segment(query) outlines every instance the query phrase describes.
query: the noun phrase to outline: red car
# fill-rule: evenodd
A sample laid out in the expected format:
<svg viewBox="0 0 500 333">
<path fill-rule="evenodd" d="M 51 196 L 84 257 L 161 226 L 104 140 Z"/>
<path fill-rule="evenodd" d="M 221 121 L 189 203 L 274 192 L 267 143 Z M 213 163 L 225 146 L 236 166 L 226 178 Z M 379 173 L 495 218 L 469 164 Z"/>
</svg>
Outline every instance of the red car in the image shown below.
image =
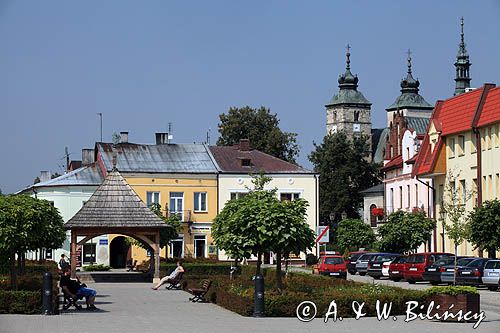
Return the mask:
<svg viewBox="0 0 500 333">
<path fill-rule="evenodd" d="M 326 275 L 346 279 L 347 275 L 347 269 L 346 264 L 342 256 L 338 255 L 327 255 L 320 258 L 318 270 L 320 275 Z"/>
<path fill-rule="evenodd" d="M 404 275 L 405 267 L 405 263 L 407 259 L 406 255 L 401 255 L 393 260 L 393 261 L 389 263 L 389 279 L 393 281 L 397 282 L 404 278 L 403 273 Z"/>
<path fill-rule="evenodd" d="M 412 254 L 408 255 L 405 265 L 404 273 L 403 274 L 404 278 L 408 283 L 413 284 L 417 281 L 424 281 L 422 275 L 425 271 L 425 267 L 432 265 L 436 261 L 445 257 L 453 257 L 453 254 L 449 253 L 435 252 L 428 252 L 424 253 L 420 253 Z"/>
</svg>

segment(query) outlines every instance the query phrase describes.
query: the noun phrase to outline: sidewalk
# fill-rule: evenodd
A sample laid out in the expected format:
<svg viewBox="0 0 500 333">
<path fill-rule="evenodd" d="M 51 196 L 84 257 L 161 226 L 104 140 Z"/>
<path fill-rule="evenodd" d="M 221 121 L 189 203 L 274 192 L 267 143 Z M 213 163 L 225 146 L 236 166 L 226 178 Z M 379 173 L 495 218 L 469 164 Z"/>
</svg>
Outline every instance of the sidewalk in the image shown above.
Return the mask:
<svg viewBox="0 0 500 333">
<path fill-rule="evenodd" d="M 444 333 L 469 332 L 500 332 L 500 314 L 486 311 L 486 320 L 475 330 L 471 329 L 473 324 L 444 323 L 417 320 L 404 324 L 404 317 L 399 317 L 397 321 L 390 320 L 378 322 L 376 318 L 346 319 L 342 321 L 324 323 L 320 318 L 308 323 L 299 322 L 296 318 L 249 318 L 240 316 L 213 304 L 194 304 L 188 301 L 189 294 L 182 291 L 168 291 L 164 289 L 153 291 L 150 283 L 98 283 L 89 286 L 98 290 L 96 305 L 102 310 L 98 312 L 71 312 L 56 316 L 22 315 L 0 315 L 0 333 L 35 332 L 46 333 L 71 332 L 209 332 L 348 332 L 398 332 L 413 333 L 436 332 Z"/>
</svg>

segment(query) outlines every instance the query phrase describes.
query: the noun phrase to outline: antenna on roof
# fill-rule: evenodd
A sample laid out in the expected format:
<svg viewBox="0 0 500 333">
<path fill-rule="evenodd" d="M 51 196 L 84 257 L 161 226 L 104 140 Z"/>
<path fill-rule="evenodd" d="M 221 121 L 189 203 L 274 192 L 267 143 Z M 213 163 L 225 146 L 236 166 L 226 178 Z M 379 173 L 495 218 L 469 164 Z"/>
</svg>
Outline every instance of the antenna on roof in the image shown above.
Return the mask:
<svg viewBox="0 0 500 333">
<path fill-rule="evenodd" d="M 207 135 L 206 142 L 207 145 L 210 145 L 210 137 L 211 129 L 209 128 L 206 135 Z"/>
<path fill-rule="evenodd" d="M 96 114 L 100 117 L 100 142 L 103 142 L 103 131 L 102 127 L 103 129 L 102 122 L 102 115 L 103 115 L 101 112 Z"/>
<path fill-rule="evenodd" d="M 70 161 L 69 158 L 70 154 L 69 153 L 67 145 L 65 148 L 66 165 L 66 172 L 69 171 L 69 165 Z"/>
<path fill-rule="evenodd" d="M 170 121 L 168 124 L 167 140 L 167 144 L 170 144 L 170 140 L 173 140 L 172 128 L 172 124 Z"/>
</svg>

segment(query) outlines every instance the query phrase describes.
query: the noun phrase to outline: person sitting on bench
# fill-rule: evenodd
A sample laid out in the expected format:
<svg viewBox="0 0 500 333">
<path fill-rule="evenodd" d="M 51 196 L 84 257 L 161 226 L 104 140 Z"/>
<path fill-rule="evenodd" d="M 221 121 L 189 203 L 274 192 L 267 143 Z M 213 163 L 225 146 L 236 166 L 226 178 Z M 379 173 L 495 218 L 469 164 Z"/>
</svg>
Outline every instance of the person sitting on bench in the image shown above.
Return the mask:
<svg viewBox="0 0 500 333">
<path fill-rule="evenodd" d="M 181 261 L 177 261 L 177 266 L 175 270 L 169 275 L 162 278 L 158 284 L 151 289 L 156 290 L 164 284 L 168 282 L 171 282 L 176 278 L 179 273 L 183 273 L 184 271 Z"/>
<path fill-rule="evenodd" d="M 63 271 L 60 280 L 59 284 L 65 294 L 68 295 L 75 300 L 79 299 L 81 297 L 86 297 L 87 310 L 93 311 L 98 310 L 94 304 L 96 293 L 94 289 L 89 288 L 84 285 L 78 280 L 70 279 L 71 271 L 70 267 L 66 267 Z"/>
</svg>

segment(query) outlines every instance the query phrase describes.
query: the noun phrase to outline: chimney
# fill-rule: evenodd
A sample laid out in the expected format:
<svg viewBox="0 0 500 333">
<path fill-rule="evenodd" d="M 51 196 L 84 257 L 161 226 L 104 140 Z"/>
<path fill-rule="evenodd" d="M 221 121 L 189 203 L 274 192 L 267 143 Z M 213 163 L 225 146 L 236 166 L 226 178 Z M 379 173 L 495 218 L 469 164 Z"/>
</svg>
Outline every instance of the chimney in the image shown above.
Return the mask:
<svg viewBox="0 0 500 333">
<path fill-rule="evenodd" d="M 49 181 L 51 178 L 51 172 L 49 171 L 41 171 L 40 174 L 40 182 L 42 182 Z"/>
<path fill-rule="evenodd" d="M 128 135 L 129 133 L 125 131 L 121 131 L 123 132 L 120 132 L 120 143 L 128 143 Z"/>
<path fill-rule="evenodd" d="M 168 142 L 168 133 L 162 132 L 158 132 L 160 133 L 155 133 L 156 143 L 156 145 L 167 144 Z"/>
<path fill-rule="evenodd" d="M 250 143 L 249 139 L 240 139 L 239 146 L 239 150 L 242 151 L 249 151 L 250 149 Z"/>
<path fill-rule="evenodd" d="M 94 153 L 94 149 L 82 149 L 82 166 L 86 166 L 91 164 L 95 162 Z"/>
</svg>

